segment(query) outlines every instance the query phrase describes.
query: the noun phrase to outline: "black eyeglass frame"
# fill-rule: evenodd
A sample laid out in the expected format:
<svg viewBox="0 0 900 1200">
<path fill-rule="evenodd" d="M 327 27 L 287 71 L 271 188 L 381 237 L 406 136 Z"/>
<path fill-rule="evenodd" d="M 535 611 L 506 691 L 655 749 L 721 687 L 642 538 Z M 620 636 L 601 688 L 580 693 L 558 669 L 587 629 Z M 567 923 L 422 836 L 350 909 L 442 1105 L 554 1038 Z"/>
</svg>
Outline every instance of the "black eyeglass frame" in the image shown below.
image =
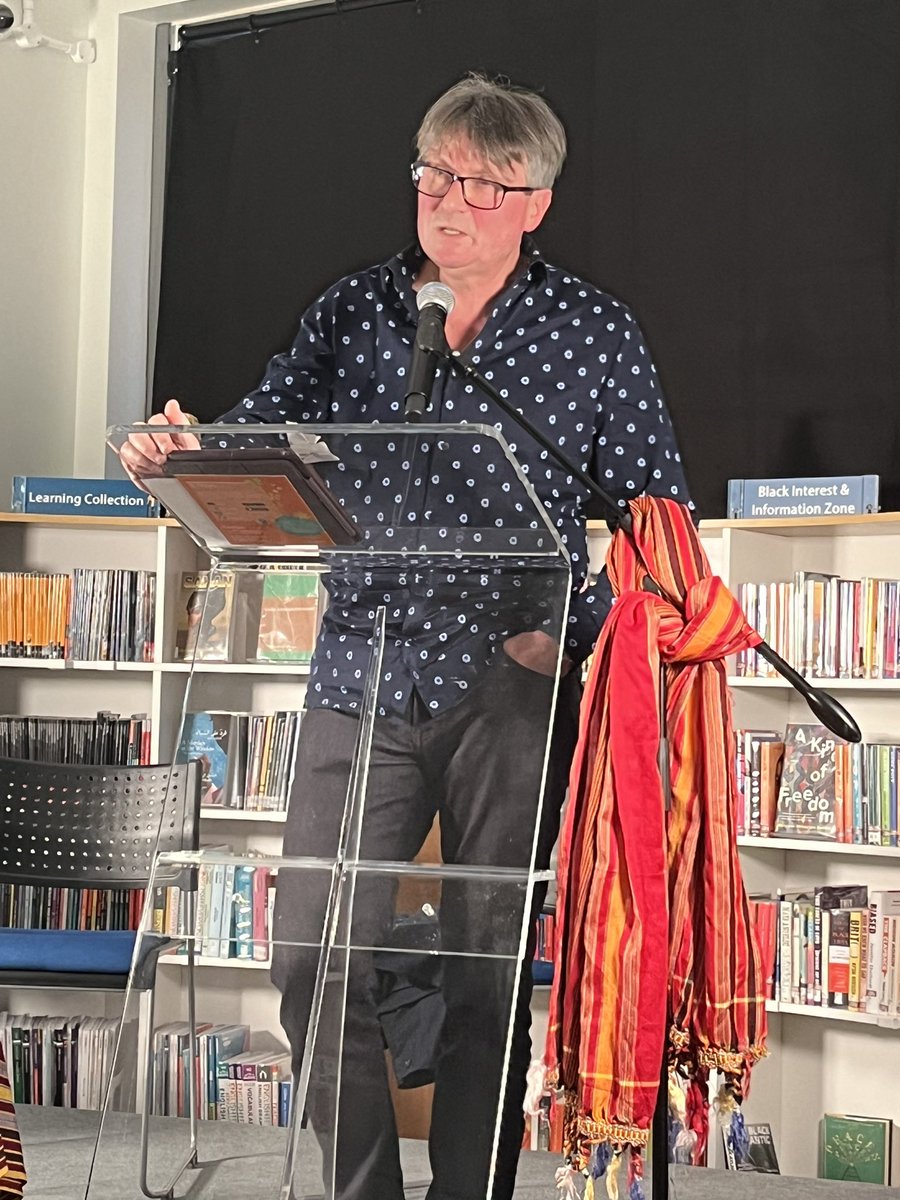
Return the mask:
<svg viewBox="0 0 900 1200">
<path fill-rule="evenodd" d="M 443 198 L 450 190 L 455 182 L 460 182 L 463 198 L 466 204 L 481 211 L 496 211 L 501 207 L 507 192 L 532 193 L 538 189 L 527 186 L 517 186 L 505 185 L 495 180 L 486 179 L 482 177 L 468 177 L 458 175 L 444 168 L 438 167 L 423 160 L 417 160 L 410 165 L 413 185 L 416 191 L 434 198 Z M 471 181 L 490 185 L 501 190 L 500 198 L 497 204 L 489 207 L 471 203 L 466 194 L 466 183 Z M 433 171 L 437 171 L 448 177 L 450 181 L 444 192 L 436 193 L 427 192 L 419 186 L 419 177 L 416 173 L 426 167 Z"/>
</svg>

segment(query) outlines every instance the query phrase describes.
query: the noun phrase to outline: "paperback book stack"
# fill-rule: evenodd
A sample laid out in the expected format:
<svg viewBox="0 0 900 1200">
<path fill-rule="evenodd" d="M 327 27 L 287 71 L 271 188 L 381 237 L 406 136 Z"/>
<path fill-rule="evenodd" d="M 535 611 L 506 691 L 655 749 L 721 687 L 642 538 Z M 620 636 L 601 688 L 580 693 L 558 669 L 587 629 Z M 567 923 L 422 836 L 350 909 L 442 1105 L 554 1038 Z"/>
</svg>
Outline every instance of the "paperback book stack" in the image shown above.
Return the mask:
<svg viewBox="0 0 900 1200">
<path fill-rule="evenodd" d="M 249 1049 L 250 1031 L 248 1026 L 200 1024 L 197 1028 L 197 1056 L 193 1065 L 197 1117 L 202 1120 L 217 1120 L 243 1124 L 286 1127 L 290 1121 L 292 1087 L 290 1053 L 278 1046 Z M 153 1054 L 153 1113 L 160 1115 L 184 1117 L 189 1113 L 189 1088 L 190 1054 L 187 1023 L 172 1023 L 158 1028 L 154 1033 Z"/>
<path fill-rule="evenodd" d="M 207 862 L 199 867 L 194 944 L 195 952 L 205 958 L 244 960 L 266 962 L 269 957 L 269 943 L 275 895 L 275 874 L 266 867 Z M 187 934 L 184 894 L 179 888 L 155 888 L 153 910 L 150 917 L 152 931 L 182 937 Z"/>
<path fill-rule="evenodd" d="M 76 568 L 73 574 L 66 656 L 74 660 L 152 662 L 154 655 L 154 635 L 156 579 L 152 572 L 140 570 L 113 570 Z"/>
<path fill-rule="evenodd" d="M 749 622 L 775 650 L 809 677 L 848 679 L 894 679 L 900 671 L 900 580 L 868 577 L 848 580 L 826 572 L 796 571 L 790 581 L 769 583 L 748 582 L 738 586 L 738 599 Z M 753 649 L 737 655 L 736 668 L 738 676 L 775 677 L 775 669 Z"/>
<path fill-rule="evenodd" d="M 0 1033 L 15 1104 L 42 1105 L 78 1109 L 100 1109 L 103 1100 L 105 1084 L 111 1071 L 119 1023 L 118 1018 L 14 1015 L 4 1011 L 0 1015 Z M 119 1096 L 118 1103 L 130 1102 L 130 1097 Z"/>
<path fill-rule="evenodd" d="M 203 805 L 255 811 L 284 812 L 288 806 L 301 715 L 300 711 L 282 711 L 266 714 L 206 711 L 187 714 L 178 751 L 178 761 L 200 760 L 202 768 L 201 801 Z"/>
<path fill-rule="evenodd" d="M 769 896 L 752 895 L 749 899 L 763 960 L 768 998 L 784 1003 L 822 1007 L 869 1014 L 890 1024 L 900 1017 L 900 890 L 872 890 L 863 885 L 835 885 Z"/>
<path fill-rule="evenodd" d="M 68 574 L 36 572 L 0 572 L 0 657 L 61 659 L 65 657 L 71 593 L 71 578 Z"/>
<path fill-rule="evenodd" d="M 65 887 L 3 882 L 0 886 L 0 928 L 85 931 L 134 931 L 139 928 L 144 902 L 143 889 L 103 889 L 84 887 Z"/>
<path fill-rule="evenodd" d="M 898 778 L 900 774 L 900 745 L 888 742 L 848 744 L 838 740 L 820 724 L 789 724 L 784 731 L 748 729 L 736 730 L 737 835 L 786 837 L 889 847 L 898 847 Z"/>
<path fill-rule="evenodd" d="M 145 712 L 123 717 L 116 713 L 100 711 L 95 718 L 0 716 L 0 757 L 60 764 L 146 765 L 150 763 L 151 737 L 151 720 Z"/>
<path fill-rule="evenodd" d="M 288 664 L 308 664 L 311 659 L 319 626 L 321 606 L 320 575 L 315 571 L 273 567 L 264 572 L 206 571 L 182 573 L 176 637 L 176 657 L 189 660 L 235 662 L 253 661 Z"/>
</svg>

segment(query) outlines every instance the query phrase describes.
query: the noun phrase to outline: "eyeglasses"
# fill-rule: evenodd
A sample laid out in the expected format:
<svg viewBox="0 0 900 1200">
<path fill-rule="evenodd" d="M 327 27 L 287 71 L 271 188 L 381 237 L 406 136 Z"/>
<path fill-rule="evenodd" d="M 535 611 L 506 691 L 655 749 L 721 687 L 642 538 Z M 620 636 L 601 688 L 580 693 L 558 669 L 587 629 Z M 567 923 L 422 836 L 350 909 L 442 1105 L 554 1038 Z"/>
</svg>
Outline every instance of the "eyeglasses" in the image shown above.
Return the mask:
<svg viewBox="0 0 900 1200">
<path fill-rule="evenodd" d="M 506 194 L 512 192 L 532 193 L 535 189 L 531 187 L 509 186 L 490 180 L 474 177 L 464 177 L 421 161 L 411 164 L 412 182 L 418 192 L 436 198 L 441 198 L 448 193 L 454 182 L 460 183 L 464 200 L 471 207 L 484 210 L 495 210 L 500 207 Z"/>
</svg>

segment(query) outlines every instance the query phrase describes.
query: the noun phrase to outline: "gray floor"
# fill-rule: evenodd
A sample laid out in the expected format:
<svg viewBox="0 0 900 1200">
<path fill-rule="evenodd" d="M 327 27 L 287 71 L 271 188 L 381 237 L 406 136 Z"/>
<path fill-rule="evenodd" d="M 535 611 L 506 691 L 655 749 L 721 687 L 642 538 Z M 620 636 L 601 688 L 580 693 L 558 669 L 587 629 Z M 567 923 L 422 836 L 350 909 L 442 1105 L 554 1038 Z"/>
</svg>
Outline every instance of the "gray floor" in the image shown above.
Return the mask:
<svg viewBox="0 0 900 1200">
<path fill-rule="evenodd" d="M 204 1123 L 201 1127 L 200 1151 L 205 1167 L 186 1178 L 175 1194 L 193 1200 L 275 1200 L 284 1145 L 283 1131 Z M 84 1200 L 97 1123 L 97 1114 L 25 1107 L 18 1111 L 30 1180 L 26 1192 L 27 1200 Z M 878 1196 L 900 1198 L 900 1189 L 748 1174 L 729 1174 L 672 1167 L 670 1200 L 848 1200 L 875 1200 Z M 133 1119 L 113 1118 L 94 1172 L 88 1200 L 141 1200 L 137 1183 L 138 1143 Z M 524 1153 L 521 1160 L 515 1200 L 559 1200 L 553 1177 L 559 1160 L 546 1154 Z M 151 1161 L 151 1182 L 157 1183 L 186 1146 L 184 1121 L 158 1120 L 154 1127 L 154 1151 Z M 405 1142 L 403 1155 L 409 1200 L 423 1200 L 428 1173 L 426 1148 L 422 1142 Z M 315 1150 L 311 1141 L 305 1144 L 298 1177 L 298 1195 L 315 1196 Z"/>
</svg>

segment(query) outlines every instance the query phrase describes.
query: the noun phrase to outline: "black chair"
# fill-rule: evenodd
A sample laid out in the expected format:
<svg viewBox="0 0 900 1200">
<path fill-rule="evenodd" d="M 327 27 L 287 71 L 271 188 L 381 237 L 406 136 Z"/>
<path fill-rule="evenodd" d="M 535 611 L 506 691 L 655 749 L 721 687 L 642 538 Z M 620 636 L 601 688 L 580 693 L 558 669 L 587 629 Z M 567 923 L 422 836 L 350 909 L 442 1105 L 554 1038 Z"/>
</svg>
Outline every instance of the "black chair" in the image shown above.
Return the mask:
<svg viewBox="0 0 900 1200">
<path fill-rule="evenodd" d="M 152 879 L 154 887 L 179 887 L 185 894 L 186 930 L 193 927 L 196 870 L 192 868 L 152 874 L 157 851 L 197 850 L 199 842 L 200 774 L 198 763 L 136 767 L 52 764 L 0 758 L 0 883 L 43 887 L 146 890 Z M 191 1125 L 190 1152 L 164 1191 L 151 1191 L 147 1181 L 150 1108 L 152 1103 L 154 990 L 159 956 L 182 943 L 166 936 L 143 933 L 136 957 L 137 933 L 4 928 L 0 930 L 0 986 L 124 992 L 130 981 L 140 1000 L 137 1097 L 143 1097 L 140 1186 L 146 1197 L 169 1198 L 182 1171 L 197 1163 L 196 1101 L 193 1092 L 194 1072 L 189 1072 Z M 190 1061 L 196 1061 L 193 941 L 187 940 Z M 145 895 L 145 931 L 152 895 Z"/>
</svg>

